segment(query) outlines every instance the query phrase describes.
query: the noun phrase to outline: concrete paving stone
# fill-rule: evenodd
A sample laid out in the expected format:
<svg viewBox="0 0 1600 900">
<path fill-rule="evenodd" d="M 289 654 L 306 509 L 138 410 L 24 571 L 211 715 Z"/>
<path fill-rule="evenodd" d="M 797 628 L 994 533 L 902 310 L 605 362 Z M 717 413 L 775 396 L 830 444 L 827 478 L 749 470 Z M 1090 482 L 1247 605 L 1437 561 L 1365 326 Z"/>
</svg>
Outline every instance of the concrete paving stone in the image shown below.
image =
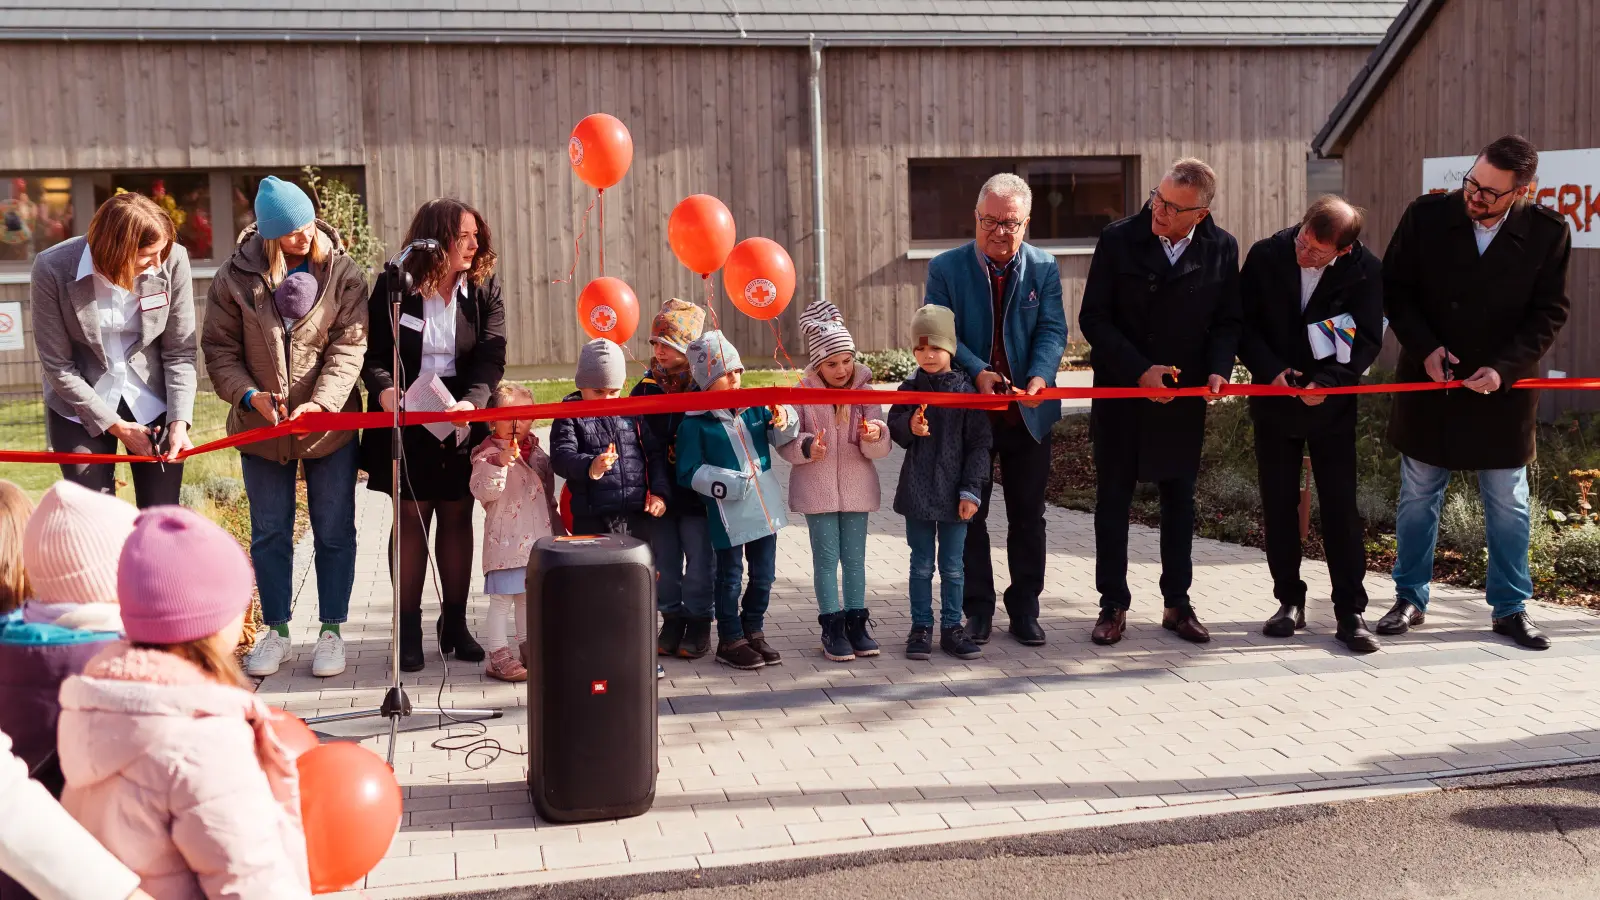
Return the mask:
<svg viewBox="0 0 1600 900">
<path fill-rule="evenodd" d="M 791 824 L 786 827 L 794 842 L 800 844 L 847 838 L 871 836 L 871 832 L 864 820 L 856 818 L 824 822 Z"/>
<path fill-rule="evenodd" d="M 603 840 L 553 844 L 542 847 L 546 869 L 566 869 L 627 862 L 629 859 L 625 842 L 619 839 Z"/>
<path fill-rule="evenodd" d="M 449 881 L 457 877 L 456 853 L 442 853 L 420 856 L 393 857 L 384 859 L 367 875 L 365 883 L 368 888 L 377 888 L 431 882 Z"/>
</svg>

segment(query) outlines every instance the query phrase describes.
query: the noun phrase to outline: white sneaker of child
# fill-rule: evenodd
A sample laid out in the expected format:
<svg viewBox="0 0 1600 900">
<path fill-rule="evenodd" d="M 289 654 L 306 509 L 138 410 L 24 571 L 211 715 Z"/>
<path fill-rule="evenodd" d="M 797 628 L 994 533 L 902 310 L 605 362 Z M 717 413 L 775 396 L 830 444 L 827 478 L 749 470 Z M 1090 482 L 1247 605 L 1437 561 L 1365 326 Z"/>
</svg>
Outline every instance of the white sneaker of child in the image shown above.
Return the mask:
<svg viewBox="0 0 1600 900">
<path fill-rule="evenodd" d="M 286 637 L 269 627 L 256 643 L 246 658 L 245 667 L 247 675 L 254 677 L 266 677 L 276 673 L 284 660 L 290 653 L 290 642 Z"/>
<path fill-rule="evenodd" d="M 340 634 L 326 630 L 321 633 L 314 650 L 312 672 L 314 676 L 323 678 L 335 676 L 344 672 L 346 668 L 345 646 Z"/>
</svg>

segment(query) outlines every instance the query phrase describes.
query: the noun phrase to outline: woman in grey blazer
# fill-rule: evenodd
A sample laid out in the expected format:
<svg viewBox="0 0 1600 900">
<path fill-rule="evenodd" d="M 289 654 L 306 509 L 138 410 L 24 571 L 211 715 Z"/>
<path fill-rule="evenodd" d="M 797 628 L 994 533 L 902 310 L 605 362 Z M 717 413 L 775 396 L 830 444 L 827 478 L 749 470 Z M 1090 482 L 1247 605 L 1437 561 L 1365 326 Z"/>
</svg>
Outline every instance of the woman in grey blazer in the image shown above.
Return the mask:
<svg viewBox="0 0 1600 900">
<path fill-rule="evenodd" d="M 177 243 L 174 225 L 165 211 L 143 195 L 128 193 L 112 196 L 95 212 L 86 237 L 70 239 L 37 255 L 32 270 L 32 323 L 43 374 L 47 435 L 56 452 L 116 454 L 119 441 L 130 455 L 162 455 L 164 462 L 131 465 L 139 507 L 178 503 L 183 471 L 177 455 L 193 446 L 188 435 L 196 389 L 196 341 L 193 293 L 187 250 Z M 113 464 L 62 465 L 65 478 L 106 494 L 116 491 Z"/>
</svg>

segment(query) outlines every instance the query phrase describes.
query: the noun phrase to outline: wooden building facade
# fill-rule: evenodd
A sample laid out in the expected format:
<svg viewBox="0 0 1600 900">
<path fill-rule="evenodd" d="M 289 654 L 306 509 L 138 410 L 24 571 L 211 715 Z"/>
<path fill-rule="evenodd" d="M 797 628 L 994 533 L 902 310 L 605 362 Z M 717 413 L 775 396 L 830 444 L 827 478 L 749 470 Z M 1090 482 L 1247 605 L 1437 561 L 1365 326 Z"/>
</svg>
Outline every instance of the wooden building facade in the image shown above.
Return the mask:
<svg viewBox="0 0 1600 900">
<path fill-rule="evenodd" d="M 1473 155 L 1500 135 L 1518 132 L 1534 142 L 1548 163 L 1552 151 L 1600 148 L 1600 66 L 1595 49 L 1600 43 L 1600 5 L 1590 0 L 1411 0 L 1315 140 L 1317 153 L 1342 159 L 1347 197 L 1369 210 L 1367 229 L 1373 248 L 1381 252 L 1406 206 L 1422 192 L 1423 159 Z M 1577 188 L 1582 201 L 1569 213 L 1575 238 L 1567 279 L 1573 314 L 1541 367 L 1579 378 L 1600 374 L 1600 242 L 1586 237 L 1600 231 L 1600 167 L 1598 163 Z M 1553 408 L 1598 408 L 1600 400 L 1578 392 L 1547 395 Z M 1541 203 L 1558 205 L 1560 184 L 1538 196 Z"/>
<path fill-rule="evenodd" d="M 669 295 L 703 300 L 708 286 L 677 263 L 665 241 L 667 214 L 688 193 L 712 193 L 727 202 L 743 236 L 764 235 L 788 247 L 801 277 L 795 302 L 774 329 L 733 312 L 713 277 L 717 316 L 750 360 L 773 356 L 778 336 L 796 360 L 801 353 L 795 314 L 816 292 L 810 47 L 747 13 L 744 35 L 621 35 L 602 30 L 570 43 L 467 35 L 422 44 L 415 33 L 350 35 L 308 29 L 285 41 L 254 19 L 204 40 L 180 31 L 99 29 L 80 40 L 40 40 L 26 29 L 1 28 L 0 96 L 0 189 L 45 185 L 76 202 L 63 233 L 81 233 L 93 211 L 91 188 L 190 177 L 209 229 L 193 251 L 201 299 L 209 270 L 248 211 L 244 176 L 314 165 L 347 175 L 363 189 L 377 233 L 393 249 L 419 203 L 448 194 L 478 205 L 490 221 L 507 299 L 511 365 L 526 367 L 570 362 L 584 338 L 572 312 L 577 290 L 599 271 L 600 209 L 590 215 L 573 283 L 574 240 L 594 192 L 575 179 L 566 156 L 567 135 L 581 116 L 601 110 L 619 116 L 632 130 L 636 155 L 626 180 L 603 196 L 605 266 L 637 290 L 646 320 Z M 1127 23 L 1076 21 L 1030 37 L 979 35 L 965 42 L 930 33 L 861 35 L 845 29 L 819 36 L 828 294 L 842 307 L 862 349 L 902 346 L 932 253 L 971 237 L 971 205 L 985 169 L 1037 171 L 1034 239 L 1059 255 L 1072 322 L 1097 227 L 1137 208 L 1172 158 L 1196 154 L 1218 169 L 1217 220 L 1247 243 L 1298 218 L 1307 195 L 1307 145 L 1388 24 L 1368 3 L 1353 3 L 1341 34 L 1308 12 L 1304 33 L 1221 34 L 1247 20 L 1184 20 L 1197 34 L 1092 33 Z M 38 377 L 30 343 L 23 351 L 0 352 L 0 385 L 32 383 Z M 0 301 L 28 299 L 26 263 L 0 257 Z M 1039 238 L 1042 205 L 1058 206 L 1056 237 Z M 961 163 L 960 178 L 940 180 L 939 164 Z M 631 350 L 644 359 L 646 324 Z"/>
</svg>

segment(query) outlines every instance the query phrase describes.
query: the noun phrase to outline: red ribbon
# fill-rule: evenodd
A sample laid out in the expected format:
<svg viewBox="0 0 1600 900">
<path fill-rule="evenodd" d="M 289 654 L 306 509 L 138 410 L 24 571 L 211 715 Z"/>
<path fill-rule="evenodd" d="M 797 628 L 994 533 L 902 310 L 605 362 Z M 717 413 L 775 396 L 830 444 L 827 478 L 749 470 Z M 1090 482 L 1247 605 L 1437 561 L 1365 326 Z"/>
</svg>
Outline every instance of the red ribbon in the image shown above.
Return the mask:
<svg viewBox="0 0 1600 900">
<path fill-rule="evenodd" d="M 1027 395 L 962 394 L 939 392 L 781 387 L 766 387 L 727 392 L 694 392 L 588 401 L 559 402 L 452 413 L 404 413 L 402 425 L 420 425 L 442 422 L 461 423 L 615 415 L 674 413 L 780 405 L 911 404 L 999 411 Z M 1284 386 L 1227 384 L 1217 396 L 1204 387 L 1158 389 L 1115 387 L 1048 388 L 1033 397 L 1042 400 L 1117 399 L 1235 396 L 1289 396 L 1399 393 L 1462 388 L 1463 380 L 1444 382 L 1389 383 L 1305 389 Z M 179 459 L 291 435 L 392 427 L 394 415 L 383 412 L 349 413 L 306 413 L 299 418 L 273 426 L 253 429 L 200 445 L 180 455 Z M 0 450 L 0 462 L 71 464 L 158 462 L 158 458 L 111 454 L 77 454 L 40 451 Z M 1510 386 L 1515 389 L 1574 390 L 1600 390 L 1600 378 L 1521 379 Z"/>
</svg>

